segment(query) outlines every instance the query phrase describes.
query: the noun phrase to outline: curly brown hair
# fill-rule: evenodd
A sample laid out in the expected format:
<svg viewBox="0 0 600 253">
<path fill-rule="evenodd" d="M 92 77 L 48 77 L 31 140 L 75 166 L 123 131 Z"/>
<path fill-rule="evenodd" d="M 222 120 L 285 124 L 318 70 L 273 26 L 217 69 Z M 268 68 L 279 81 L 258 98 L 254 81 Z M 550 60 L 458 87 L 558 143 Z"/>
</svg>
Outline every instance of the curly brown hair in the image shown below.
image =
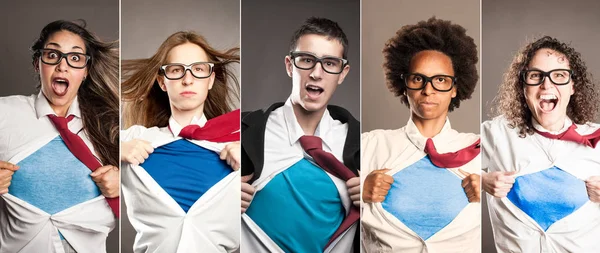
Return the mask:
<svg viewBox="0 0 600 253">
<path fill-rule="evenodd" d="M 492 109 L 492 116 L 503 115 L 509 123 L 509 127 L 519 129 L 519 136 L 523 138 L 528 134 L 530 135 L 534 133 L 532 122 L 533 115 L 527 105 L 524 93 L 524 85 L 520 73 L 526 69 L 536 52 L 541 49 L 550 49 L 560 53 L 567 57 L 569 65 L 573 72 L 572 78 L 575 92 L 571 97 L 567 109 L 567 115 L 571 120 L 577 124 L 583 124 L 594 121 L 595 117 L 599 110 L 600 100 L 598 89 L 592 82 L 591 73 L 588 73 L 587 68 L 579 53 L 569 45 L 549 36 L 545 36 L 527 45 L 516 54 L 508 70 L 505 74 L 497 95 L 492 103 L 498 105 Z"/>
<path fill-rule="evenodd" d="M 433 17 L 426 21 L 421 21 L 414 25 L 406 25 L 396 32 L 395 36 L 387 41 L 383 50 L 384 58 L 384 62 L 383 66 L 385 73 L 387 86 L 395 95 L 399 97 L 403 103 L 409 106 L 406 94 L 406 86 L 401 74 L 408 74 L 411 61 L 414 55 L 421 51 L 428 50 L 433 50 L 441 52 L 450 57 L 457 81 L 455 85 L 457 90 L 457 95 L 451 101 L 449 105 L 448 111 L 452 111 L 460 106 L 460 102 L 467 99 L 470 99 L 479 78 L 476 66 L 478 59 L 477 47 L 473 39 L 466 34 L 466 29 L 459 25 Z"/>
</svg>

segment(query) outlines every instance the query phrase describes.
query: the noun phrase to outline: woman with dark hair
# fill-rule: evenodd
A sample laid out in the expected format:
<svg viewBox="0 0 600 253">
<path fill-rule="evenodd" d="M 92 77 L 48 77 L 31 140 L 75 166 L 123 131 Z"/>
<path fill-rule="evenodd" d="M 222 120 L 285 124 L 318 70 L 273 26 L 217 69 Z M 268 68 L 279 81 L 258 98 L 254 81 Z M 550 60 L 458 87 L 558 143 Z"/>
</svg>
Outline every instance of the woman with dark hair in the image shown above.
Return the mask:
<svg viewBox="0 0 600 253">
<path fill-rule="evenodd" d="M 600 160 L 600 125 L 592 123 L 600 109 L 599 87 L 593 83 L 580 54 L 572 47 L 554 38 L 545 36 L 529 44 L 517 53 L 504 77 L 495 101 L 496 105 L 494 112 L 497 117 L 483 123 L 482 132 L 483 157 L 482 168 L 487 169 L 482 178 L 484 190 L 489 193 L 487 199 L 498 252 L 600 252 Z"/>
<path fill-rule="evenodd" d="M 476 46 L 473 39 L 467 35 L 464 28 L 449 21 L 432 18 L 413 25 L 404 26 L 387 42 L 383 51 L 385 60 L 384 66 L 388 87 L 411 110 L 411 116 L 406 126 L 393 130 L 376 130 L 362 134 L 362 154 L 361 165 L 363 176 L 362 247 L 365 252 L 480 252 L 480 239 L 479 140 L 478 134 L 460 133 L 451 128 L 448 113 L 458 107 L 462 101 L 470 98 L 478 81 L 476 65 L 478 59 Z"/>
<path fill-rule="evenodd" d="M 123 175 L 123 191 L 129 220 L 137 233 L 133 248 L 135 252 L 233 252 L 239 248 L 240 226 L 240 180 L 239 171 L 240 147 L 239 143 L 240 115 L 239 110 L 230 111 L 239 87 L 231 65 L 239 62 L 238 47 L 223 52 L 216 50 L 201 36 L 192 32 L 177 32 L 166 39 L 151 58 L 124 61 L 122 67 L 126 79 L 122 84 L 122 94 L 125 105 L 123 116 L 127 129 L 121 133 L 122 149 L 121 160 L 124 164 Z"/>
<path fill-rule="evenodd" d="M 103 42 L 85 28 L 85 21 L 81 24 L 60 20 L 46 25 L 32 48 L 32 62 L 39 81 L 39 94 L 29 96 L 13 96 L 0 98 L 0 181 L 4 183 L 0 187 L 0 193 L 4 193 L 0 201 L 0 252 L 105 252 L 108 233 L 115 227 L 115 218 L 119 213 L 119 170 L 115 166 L 118 162 L 118 131 L 119 119 L 117 90 L 118 78 L 118 42 Z"/>
</svg>

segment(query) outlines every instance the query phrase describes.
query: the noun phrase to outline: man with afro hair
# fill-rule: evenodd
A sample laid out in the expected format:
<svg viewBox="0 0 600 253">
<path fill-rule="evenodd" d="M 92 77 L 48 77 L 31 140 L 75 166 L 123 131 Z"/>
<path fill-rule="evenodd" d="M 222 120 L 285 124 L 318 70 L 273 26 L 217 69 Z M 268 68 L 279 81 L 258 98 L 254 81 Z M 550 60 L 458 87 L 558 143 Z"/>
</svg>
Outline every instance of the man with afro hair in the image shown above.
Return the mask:
<svg viewBox="0 0 600 253">
<path fill-rule="evenodd" d="M 480 252 L 480 181 L 479 136 L 471 133 L 460 133 L 451 128 L 448 113 L 459 107 L 462 100 L 470 99 L 478 80 L 476 65 L 478 61 L 477 49 L 473 39 L 467 35 L 463 27 L 434 17 L 416 24 L 402 27 L 384 46 L 384 69 L 388 87 L 412 112 L 406 126 L 392 130 L 376 130 L 362 134 L 362 155 L 361 164 L 363 179 L 362 245 L 364 252 L 427 252 L 431 253 L 446 252 Z"/>
</svg>

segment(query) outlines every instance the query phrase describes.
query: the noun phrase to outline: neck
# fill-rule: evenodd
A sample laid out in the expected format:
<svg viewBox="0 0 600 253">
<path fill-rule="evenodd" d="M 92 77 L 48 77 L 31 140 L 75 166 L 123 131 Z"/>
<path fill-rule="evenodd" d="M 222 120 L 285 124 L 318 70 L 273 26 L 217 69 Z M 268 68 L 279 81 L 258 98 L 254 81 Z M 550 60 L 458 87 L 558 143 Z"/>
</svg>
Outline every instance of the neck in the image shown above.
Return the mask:
<svg viewBox="0 0 600 253">
<path fill-rule="evenodd" d="M 56 105 L 46 98 L 50 106 L 56 115 L 60 117 L 64 117 L 68 116 L 66 115 L 69 109 L 73 102 L 74 101 L 70 101 L 69 103 L 62 105 Z"/>
<path fill-rule="evenodd" d="M 557 121 L 545 124 L 540 123 L 540 122 L 535 119 L 542 127 L 548 131 L 553 132 L 557 132 L 563 129 L 565 125 L 565 117 L 560 117 Z"/>
<path fill-rule="evenodd" d="M 317 111 L 308 111 L 304 109 L 301 105 L 297 104 L 293 104 L 293 110 L 296 118 L 303 131 L 307 135 L 314 135 L 317 127 L 324 113 L 326 108 L 322 108 L 321 110 Z"/>
<path fill-rule="evenodd" d="M 181 110 L 171 105 L 171 114 L 175 121 L 182 127 L 188 126 L 191 122 L 194 117 L 200 118 L 202 116 L 203 112 L 203 105 L 195 109 L 189 110 Z"/>
<path fill-rule="evenodd" d="M 418 116 L 413 113 L 412 116 L 412 120 L 421 134 L 422 135 L 427 138 L 431 138 L 440 133 L 445 123 L 447 113 L 442 116 L 432 119 L 424 119 Z"/>
</svg>

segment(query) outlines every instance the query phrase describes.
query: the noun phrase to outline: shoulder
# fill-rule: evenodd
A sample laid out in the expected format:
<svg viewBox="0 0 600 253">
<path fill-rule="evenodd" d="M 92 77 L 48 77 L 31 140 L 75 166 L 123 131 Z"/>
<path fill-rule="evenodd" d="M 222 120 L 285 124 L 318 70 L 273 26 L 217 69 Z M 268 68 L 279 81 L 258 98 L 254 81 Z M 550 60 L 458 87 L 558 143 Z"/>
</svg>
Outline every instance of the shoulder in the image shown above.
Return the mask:
<svg viewBox="0 0 600 253">
<path fill-rule="evenodd" d="M 505 131 L 509 129 L 509 123 L 507 119 L 502 115 L 501 115 L 489 120 L 488 120 L 482 123 L 482 134 L 484 135 L 495 132 L 501 131 Z"/>
<path fill-rule="evenodd" d="M 252 111 L 245 111 L 241 113 L 241 120 L 244 125 L 252 125 L 257 123 L 266 121 L 269 116 L 271 113 L 279 108 L 285 104 L 281 102 L 280 102 L 270 105 L 269 107 L 256 110 Z"/>
<path fill-rule="evenodd" d="M 145 127 L 141 125 L 133 125 L 127 129 L 120 132 L 120 137 L 121 141 L 129 141 L 135 139 L 142 139 L 142 135 L 143 136 L 150 130 L 160 131 L 158 127 L 148 128 Z"/>
<path fill-rule="evenodd" d="M 0 108 L 8 110 L 15 109 L 24 108 L 22 107 L 27 106 L 33 108 L 35 99 L 35 95 L 26 96 L 20 95 L 12 95 L 14 96 L 0 97 Z"/>
<path fill-rule="evenodd" d="M 578 132 L 583 135 L 591 134 L 596 132 L 596 131 L 600 130 L 600 124 L 596 123 L 588 122 L 584 124 L 577 124 L 577 132 Z"/>
<path fill-rule="evenodd" d="M 334 105 L 328 105 L 327 108 L 331 117 L 335 120 L 337 120 L 343 123 L 347 123 L 350 125 L 358 124 L 358 121 L 349 111 L 342 107 Z"/>
<path fill-rule="evenodd" d="M 406 137 L 405 132 L 405 127 L 397 129 L 378 129 L 367 132 L 361 134 L 361 141 L 363 142 L 364 146 L 373 143 L 384 141 L 392 140 L 396 141 Z"/>
</svg>

